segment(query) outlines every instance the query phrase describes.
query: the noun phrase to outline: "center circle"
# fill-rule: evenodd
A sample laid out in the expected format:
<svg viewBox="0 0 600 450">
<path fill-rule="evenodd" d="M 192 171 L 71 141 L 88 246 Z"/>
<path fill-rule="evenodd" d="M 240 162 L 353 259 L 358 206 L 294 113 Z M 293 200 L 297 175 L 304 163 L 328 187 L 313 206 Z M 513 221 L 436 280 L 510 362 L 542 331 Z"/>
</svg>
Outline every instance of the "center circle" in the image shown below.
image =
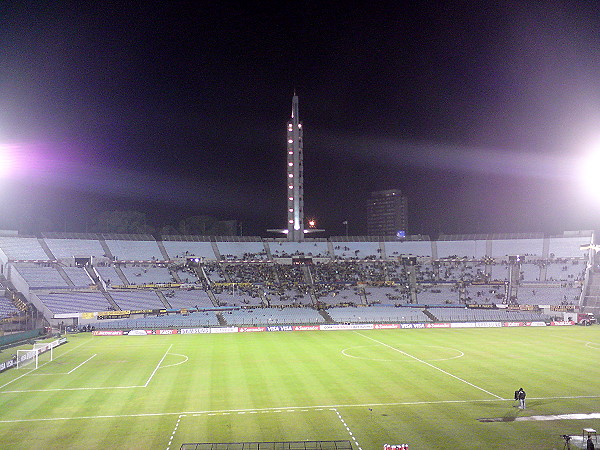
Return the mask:
<svg viewBox="0 0 600 450">
<path fill-rule="evenodd" d="M 432 345 L 410 344 L 403 344 L 397 348 L 394 348 L 377 344 L 370 344 L 372 345 L 357 346 L 346 348 L 340 352 L 345 356 L 351 358 L 376 361 L 390 362 L 399 361 L 406 362 L 410 361 L 415 362 L 421 361 L 430 362 L 450 360 L 462 357 L 465 354 L 460 350 L 448 347 Z"/>
</svg>

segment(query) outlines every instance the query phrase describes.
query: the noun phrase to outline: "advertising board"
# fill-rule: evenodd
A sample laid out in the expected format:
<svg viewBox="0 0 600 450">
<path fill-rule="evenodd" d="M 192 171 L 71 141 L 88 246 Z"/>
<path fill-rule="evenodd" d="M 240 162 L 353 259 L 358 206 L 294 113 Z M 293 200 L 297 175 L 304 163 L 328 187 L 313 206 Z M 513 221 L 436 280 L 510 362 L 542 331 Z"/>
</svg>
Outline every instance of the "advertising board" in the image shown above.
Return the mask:
<svg viewBox="0 0 600 450">
<path fill-rule="evenodd" d="M 180 330 L 180 334 L 207 334 L 211 333 L 211 329 L 209 328 L 193 328 L 189 329 L 182 329 Z"/>
</svg>

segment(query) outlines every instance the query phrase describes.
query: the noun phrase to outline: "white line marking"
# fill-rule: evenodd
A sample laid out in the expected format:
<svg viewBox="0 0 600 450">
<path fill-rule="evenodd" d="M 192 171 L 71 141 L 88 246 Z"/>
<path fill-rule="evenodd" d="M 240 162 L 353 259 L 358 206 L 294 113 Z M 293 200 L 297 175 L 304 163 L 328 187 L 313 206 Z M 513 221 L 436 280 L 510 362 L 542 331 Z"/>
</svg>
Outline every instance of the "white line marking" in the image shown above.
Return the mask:
<svg viewBox="0 0 600 450">
<path fill-rule="evenodd" d="M 90 360 L 96 356 L 98 355 L 96 353 L 89 358 L 71 370 L 72 371 L 67 372 L 67 375 L 70 374 L 77 369 Z"/>
<path fill-rule="evenodd" d="M 63 375 L 67 375 L 67 373 L 31 373 L 28 375 L 33 376 L 50 376 Z"/>
<path fill-rule="evenodd" d="M 25 376 L 34 370 L 36 369 L 32 369 L 27 372 L 15 378 L 1 386 L 0 385 L 0 389 L 1 389 L 10 384 L 16 381 Z M 4 393 L 4 391 L 0 391 L 0 393 Z"/>
<path fill-rule="evenodd" d="M 4 391 L 0 391 L 0 394 L 25 393 L 40 392 L 72 391 L 98 390 L 113 389 L 126 389 L 139 388 L 143 388 L 146 386 L 117 386 L 115 387 L 91 387 L 69 388 L 40 389 L 18 390 Z"/>
<path fill-rule="evenodd" d="M 396 359 L 383 359 L 367 357 L 358 356 L 352 355 L 349 351 L 356 348 L 376 347 L 379 344 L 372 344 L 374 345 L 355 346 L 351 347 L 341 350 L 341 353 L 346 357 L 364 360 L 380 361 L 385 362 L 396 362 L 400 360 Z M 458 353 L 458 355 L 446 358 L 431 359 L 428 361 L 445 361 L 459 358 L 464 356 L 464 352 L 454 348 L 439 346 L 431 345 L 427 345 L 423 347 L 439 348 L 448 350 L 452 350 Z M 409 345 L 418 345 L 416 344 L 406 344 Z M 407 361 L 403 361 L 404 364 Z"/>
<path fill-rule="evenodd" d="M 96 356 L 98 355 L 96 353 L 89 358 L 68 372 L 54 373 L 30 373 L 31 376 L 47 376 L 64 375 L 68 375 Z M 32 371 L 34 370 L 36 369 L 32 369 Z"/>
<path fill-rule="evenodd" d="M 491 392 L 486 390 L 463 379 L 431 364 L 392 346 L 368 336 L 358 332 L 354 332 L 357 334 L 371 340 L 400 353 L 424 364 L 447 375 L 460 381 L 468 385 L 486 393 L 501 400 L 505 400 L 505 399 Z"/>
<path fill-rule="evenodd" d="M 257 411 L 265 413 L 274 412 L 282 412 L 281 408 L 253 408 L 255 409 L 233 410 L 217 410 L 173 412 L 112 415 L 90 416 L 66 417 L 45 418 L 23 419 L 0 420 L 0 423 L 40 422 L 49 421 L 82 420 L 95 419 L 107 419 L 137 417 L 158 417 L 178 415 L 204 415 L 209 413 L 225 415 L 234 414 L 239 411 Z M 316 411 L 323 411 L 324 409 L 347 408 L 382 407 L 405 406 L 432 405 L 478 403 L 486 403 L 502 401 L 508 401 L 504 399 L 478 399 L 476 400 L 463 400 L 429 401 L 405 402 L 354 404 L 346 404 L 323 406 L 315 406 L 287 407 L 287 409 L 295 409 L 297 410 L 301 408 Z M 529 400 L 582 399 L 589 399 L 600 398 L 600 394 L 591 396 L 570 396 L 548 397 L 528 397 Z"/>
<path fill-rule="evenodd" d="M 178 418 L 174 428 L 167 446 L 166 450 L 169 450 L 176 433 L 180 423 L 182 417 L 185 417 L 185 414 L 181 414 Z"/>
<path fill-rule="evenodd" d="M 183 361 L 173 364 L 163 366 L 160 368 L 164 368 L 176 366 L 184 363 L 188 361 L 189 359 L 186 355 L 171 353 L 171 355 L 181 356 L 186 359 L 183 360 Z"/>
<path fill-rule="evenodd" d="M 174 344 L 171 344 L 159 362 L 152 373 L 147 381 L 143 387 L 147 387 L 150 382 L 155 374 L 159 368 L 161 364 L 169 352 L 173 345 Z"/>
<path fill-rule="evenodd" d="M 337 409 L 333 408 L 331 410 L 335 412 L 338 417 L 343 425 L 346 429 L 356 445 L 358 449 L 358 450 L 362 450 L 362 449 L 356 438 L 353 434 L 343 418 Z"/>
</svg>

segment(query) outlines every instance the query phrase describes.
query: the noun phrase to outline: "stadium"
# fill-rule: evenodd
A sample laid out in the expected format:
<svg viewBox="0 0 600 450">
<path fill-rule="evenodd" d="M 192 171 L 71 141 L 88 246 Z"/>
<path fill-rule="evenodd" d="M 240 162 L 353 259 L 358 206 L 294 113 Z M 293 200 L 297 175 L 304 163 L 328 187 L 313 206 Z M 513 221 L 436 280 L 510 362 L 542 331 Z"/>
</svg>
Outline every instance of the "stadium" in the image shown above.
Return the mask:
<svg viewBox="0 0 600 450">
<path fill-rule="evenodd" d="M 364 6 L 313 4 L 126 2 L 2 2 L 0 23 L 0 449 L 357 450 L 599 448 L 600 412 L 600 236 L 598 124 L 600 120 L 598 14 L 595 3 L 565 1 L 539 6 L 534 2 L 470 3 L 373 2 Z M 306 131 L 300 119 L 299 91 L 308 108 Z"/>
<path fill-rule="evenodd" d="M 2 268 L 3 363 L 0 377 L 1 421 L 4 448 L 62 448 L 66 447 L 159 448 L 370 448 L 406 444 L 412 448 L 559 447 L 561 435 L 573 436 L 575 445 L 584 428 L 596 429 L 598 326 L 593 326 L 598 307 L 594 237 L 592 232 L 566 232 L 560 236 L 529 235 L 459 236 L 390 238 L 336 237 L 295 242 L 284 239 L 184 236 L 60 235 L 0 236 Z M 529 394 L 526 411 L 516 409 L 510 392 L 523 385 Z M 67 340 L 48 351 L 32 350 L 31 342 L 58 342 L 57 334 Z"/>
<path fill-rule="evenodd" d="M 275 449 L 538 448 L 581 446 L 596 439 L 600 336 L 595 318 L 600 306 L 600 285 L 597 237 L 595 231 L 566 231 L 556 236 L 542 233 L 469 235 L 411 235 L 310 237 L 317 229 L 305 226 L 302 124 L 299 120 L 297 95 L 287 127 L 287 229 L 265 230 L 285 235 L 281 237 L 40 232 L 32 236 L 14 231 L 0 232 L 0 280 L 1 286 L 0 425 L 3 448 L 88 448 Z M 525 385 L 523 397 L 514 390 Z"/>
</svg>

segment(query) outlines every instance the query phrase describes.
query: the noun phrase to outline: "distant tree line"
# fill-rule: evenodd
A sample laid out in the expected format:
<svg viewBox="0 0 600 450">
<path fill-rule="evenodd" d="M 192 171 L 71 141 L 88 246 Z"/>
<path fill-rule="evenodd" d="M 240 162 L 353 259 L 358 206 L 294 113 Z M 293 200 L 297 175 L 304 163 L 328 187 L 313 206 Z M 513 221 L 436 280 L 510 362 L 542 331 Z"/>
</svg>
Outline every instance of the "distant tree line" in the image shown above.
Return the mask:
<svg viewBox="0 0 600 450">
<path fill-rule="evenodd" d="M 141 234 L 182 235 L 193 235 L 228 236 L 237 234 L 237 221 L 233 220 L 223 221 L 207 215 L 196 215 L 185 218 L 176 225 L 168 224 L 160 227 L 156 227 L 150 224 L 146 214 L 138 211 L 125 211 L 116 210 L 112 211 L 105 211 L 99 214 L 92 223 L 88 225 L 87 231 L 94 233 Z"/>
</svg>

